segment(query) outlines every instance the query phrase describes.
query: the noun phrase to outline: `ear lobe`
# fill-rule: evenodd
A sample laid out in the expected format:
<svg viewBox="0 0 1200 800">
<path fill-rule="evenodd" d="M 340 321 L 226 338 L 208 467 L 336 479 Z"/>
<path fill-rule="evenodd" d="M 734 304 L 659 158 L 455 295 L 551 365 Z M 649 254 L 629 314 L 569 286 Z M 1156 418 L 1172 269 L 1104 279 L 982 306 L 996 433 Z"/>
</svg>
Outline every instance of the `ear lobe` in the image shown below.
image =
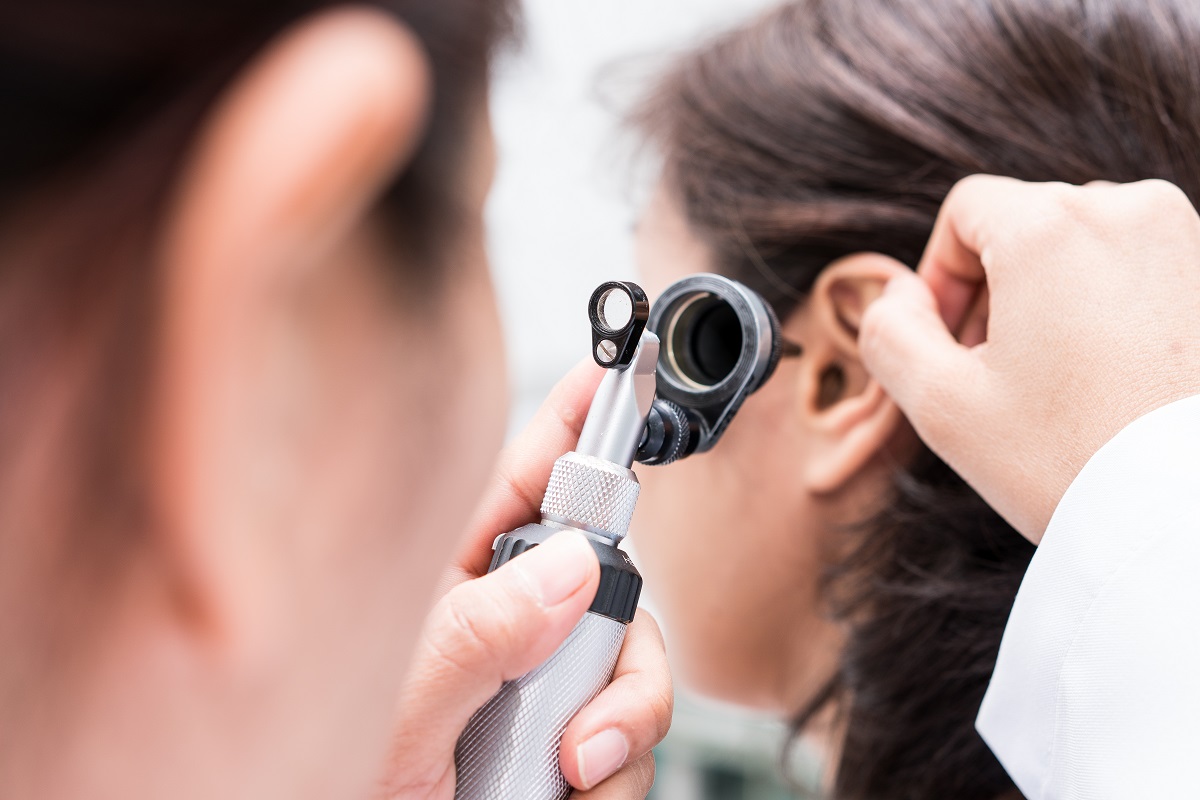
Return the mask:
<svg viewBox="0 0 1200 800">
<path fill-rule="evenodd" d="M 898 408 L 876 381 L 868 379 L 861 390 L 840 400 L 818 414 L 815 420 L 816 433 L 821 440 L 806 470 L 806 484 L 815 495 L 831 495 L 844 488 L 880 454 L 897 431 L 903 418 Z"/>
<path fill-rule="evenodd" d="M 307 340 L 295 335 L 297 303 L 328 303 L 321 292 L 301 290 L 327 281 L 336 261 L 329 256 L 359 227 L 379 194 L 420 142 L 431 94 L 429 69 L 421 45 L 405 27 L 381 11 L 346 9 L 320 13 L 280 35 L 232 84 L 211 111 L 181 177 L 163 241 L 163 288 L 150 456 L 160 546 L 171 566 L 175 593 L 194 618 L 232 645 L 269 641 L 272 621 L 282 615 L 280 554 L 268 522 L 280 518 L 292 448 L 305 431 L 290 428 L 305 392 L 296 390 L 297 350 Z"/>
<path fill-rule="evenodd" d="M 891 440 L 903 419 L 898 409 L 866 371 L 858 355 L 857 336 L 864 311 L 881 294 L 889 279 L 900 271 L 909 271 L 904 265 L 883 255 L 863 253 L 849 256 L 831 264 L 822 273 L 809 297 L 809 322 L 800 338 L 806 343 L 805 393 L 809 425 L 818 445 L 806 471 L 806 483 L 814 494 L 832 494 L 846 486 L 873 461 Z"/>
</svg>

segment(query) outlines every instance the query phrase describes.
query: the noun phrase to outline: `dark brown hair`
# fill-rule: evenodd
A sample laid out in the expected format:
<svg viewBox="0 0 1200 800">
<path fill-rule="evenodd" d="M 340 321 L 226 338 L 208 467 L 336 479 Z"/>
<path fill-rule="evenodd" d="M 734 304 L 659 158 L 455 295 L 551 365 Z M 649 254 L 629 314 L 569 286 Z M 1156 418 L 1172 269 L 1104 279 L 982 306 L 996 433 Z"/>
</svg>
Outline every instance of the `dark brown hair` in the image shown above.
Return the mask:
<svg viewBox="0 0 1200 800">
<path fill-rule="evenodd" d="M 182 159 L 207 109 L 244 64 L 288 24 L 334 3 L 320 0 L 43 0 L 0 4 L 0 407 L 0 554 L 22 538 L 59 549 L 53 560 L 79 566 L 88 576 L 107 574 L 147 525 L 137 456 L 156 322 L 157 269 L 154 239 Z M 405 281 L 433 281 L 444 267 L 437 258 L 447 237 L 456 232 L 463 206 L 462 154 L 477 129 L 494 51 L 516 34 L 514 0 L 366 0 L 406 23 L 426 50 L 436 87 L 426 135 L 402 176 L 388 189 L 376 213 L 407 251 Z M 15 499 L 27 494 L 30 483 L 57 486 L 53 505 L 13 521 Z"/>
<path fill-rule="evenodd" d="M 916 266 L 943 198 L 956 181 L 975 172 L 1039 181 L 1167 179 L 1200 199 L 1200 3 L 1182 0 L 802 0 L 787 4 L 681 58 L 648 98 L 635 119 L 662 151 L 667 184 L 677 193 L 692 229 L 711 246 L 719 270 L 758 289 L 784 317 L 801 302 L 825 264 L 850 253 L 875 250 Z M 1016 790 L 972 726 L 992 671 L 1007 614 L 1034 549 L 928 450 L 900 471 L 886 509 L 856 532 L 853 553 L 828 575 L 823 596 L 848 637 L 834 678 L 796 720 L 800 729 L 826 704 L 835 704 L 845 728 L 833 796 L 843 800 L 941 798 L 992 800 Z"/>
<path fill-rule="evenodd" d="M 130 140 L 173 112 L 175 124 L 157 150 L 139 155 L 144 170 L 164 182 L 172 179 L 171 162 L 188 143 L 193 123 L 240 66 L 278 32 L 304 15 L 338 3 L 325 0 L 44 0 L 38 3 L 12 3 L 0 10 L 0 197 L 9 197 L 58 174 L 92 170 L 130 147 Z M 410 166 L 389 191 L 385 204 L 402 207 L 410 238 L 423 248 L 422 235 L 438 234 L 455 213 L 456 172 L 485 92 L 492 53 L 515 35 L 516 20 L 514 0 L 365 0 L 364 4 L 389 12 L 409 26 L 421 41 L 431 62 L 436 88 L 431 126 Z"/>
</svg>

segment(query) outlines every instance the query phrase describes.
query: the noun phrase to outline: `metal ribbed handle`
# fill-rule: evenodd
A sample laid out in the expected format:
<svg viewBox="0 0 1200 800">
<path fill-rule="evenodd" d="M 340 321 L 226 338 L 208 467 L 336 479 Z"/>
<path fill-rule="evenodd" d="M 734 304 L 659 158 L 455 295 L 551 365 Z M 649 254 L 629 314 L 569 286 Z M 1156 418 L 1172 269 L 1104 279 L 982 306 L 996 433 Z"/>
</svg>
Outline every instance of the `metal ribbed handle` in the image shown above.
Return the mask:
<svg viewBox="0 0 1200 800">
<path fill-rule="evenodd" d="M 575 452 L 571 452 L 559 458 L 555 463 L 541 509 L 544 518 L 558 523 L 596 532 L 618 544 L 627 533 L 640 490 L 640 485 L 632 471 L 607 461 Z"/>
<path fill-rule="evenodd" d="M 456 746 L 456 800 L 565 800 L 572 790 L 559 769 L 560 741 L 570 719 L 610 683 L 626 630 L 626 624 L 594 613 L 587 613 L 556 653 L 540 667 L 518 679 L 505 684 L 497 694 L 473 716 Z"/>
<path fill-rule="evenodd" d="M 542 506 L 543 524 L 526 526 L 497 539 L 492 570 L 553 535 L 561 525 L 588 531 L 601 562 L 600 590 L 589 611 L 550 659 L 521 678 L 505 683 L 498 693 L 472 717 L 456 746 L 456 800 L 566 800 L 571 790 L 559 768 L 560 741 L 569 721 L 609 683 L 640 591 L 641 579 L 629 558 L 615 546 L 627 532 L 640 487 L 631 470 L 593 456 L 570 452 L 556 461 Z"/>
</svg>

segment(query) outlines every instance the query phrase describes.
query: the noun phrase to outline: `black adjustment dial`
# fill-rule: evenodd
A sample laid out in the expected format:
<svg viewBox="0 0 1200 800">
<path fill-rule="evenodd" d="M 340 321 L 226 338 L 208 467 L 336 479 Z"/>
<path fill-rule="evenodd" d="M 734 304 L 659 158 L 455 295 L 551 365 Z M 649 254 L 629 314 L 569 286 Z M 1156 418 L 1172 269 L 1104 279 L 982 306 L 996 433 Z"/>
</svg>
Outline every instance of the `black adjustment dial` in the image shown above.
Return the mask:
<svg viewBox="0 0 1200 800">
<path fill-rule="evenodd" d="M 637 607 L 643 582 L 640 574 L 625 552 L 614 546 L 588 538 L 600 561 L 600 583 L 589 611 L 608 617 L 623 623 L 631 622 Z M 494 553 L 489 572 L 543 542 L 558 530 L 541 525 L 528 525 L 501 537 L 495 542 Z"/>
</svg>

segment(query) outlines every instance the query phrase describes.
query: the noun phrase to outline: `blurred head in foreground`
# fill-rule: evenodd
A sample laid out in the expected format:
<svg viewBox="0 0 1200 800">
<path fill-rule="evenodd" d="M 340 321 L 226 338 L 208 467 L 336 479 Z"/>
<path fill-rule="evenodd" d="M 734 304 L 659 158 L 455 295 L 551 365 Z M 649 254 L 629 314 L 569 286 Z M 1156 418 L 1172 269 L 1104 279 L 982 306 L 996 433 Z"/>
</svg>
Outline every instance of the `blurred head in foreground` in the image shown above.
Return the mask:
<svg viewBox="0 0 1200 800">
<path fill-rule="evenodd" d="M 776 711 L 827 735 L 837 798 L 946 798 L 992 800 L 1016 791 L 973 727 L 1011 604 L 1033 549 L 918 441 L 896 407 L 862 368 L 855 343 L 862 312 L 896 271 L 916 267 L 942 201 L 955 182 L 973 173 L 993 173 L 1033 181 L 1169 179 L 1200 200 L 1200 7 L 1189 0 L 1090 0 L 1068 3 L 1007 0 L 805 0 L 787 4 L 685 56 L 663 77 L 635 118 L 663 160 L 661 185 L 640 226 L 640 265 L 651 294 L 685 274 L 709 269 L 743 281 L 769 299 L 804 356 L 783 361 L 772 380 L 748 401 L 712 453 L 658 471 L 645 469 L 635 535 L 649 590 L 660 604 L 674 662 L 685 682 L 711 695 Z M 978 341 L 986 320 L 978 316 L 964 337 Z"/>
<path fill-rule="evenodd" d="M 434 582 L 485 475 L 503 426 L 502 358 L 482 239 L 481 210 L 493 167 L 486 104 L 489 59 L 511 33 L 512 11 L 503 0 L 396 0 L 330 8 L 319 2 L 192 0 L 49 0 L 0 8 L 0 662 L 0 794 L 9 797 L 352 797 L 364 794 L 381 769 L 400 678 Z"/>
</svg>

